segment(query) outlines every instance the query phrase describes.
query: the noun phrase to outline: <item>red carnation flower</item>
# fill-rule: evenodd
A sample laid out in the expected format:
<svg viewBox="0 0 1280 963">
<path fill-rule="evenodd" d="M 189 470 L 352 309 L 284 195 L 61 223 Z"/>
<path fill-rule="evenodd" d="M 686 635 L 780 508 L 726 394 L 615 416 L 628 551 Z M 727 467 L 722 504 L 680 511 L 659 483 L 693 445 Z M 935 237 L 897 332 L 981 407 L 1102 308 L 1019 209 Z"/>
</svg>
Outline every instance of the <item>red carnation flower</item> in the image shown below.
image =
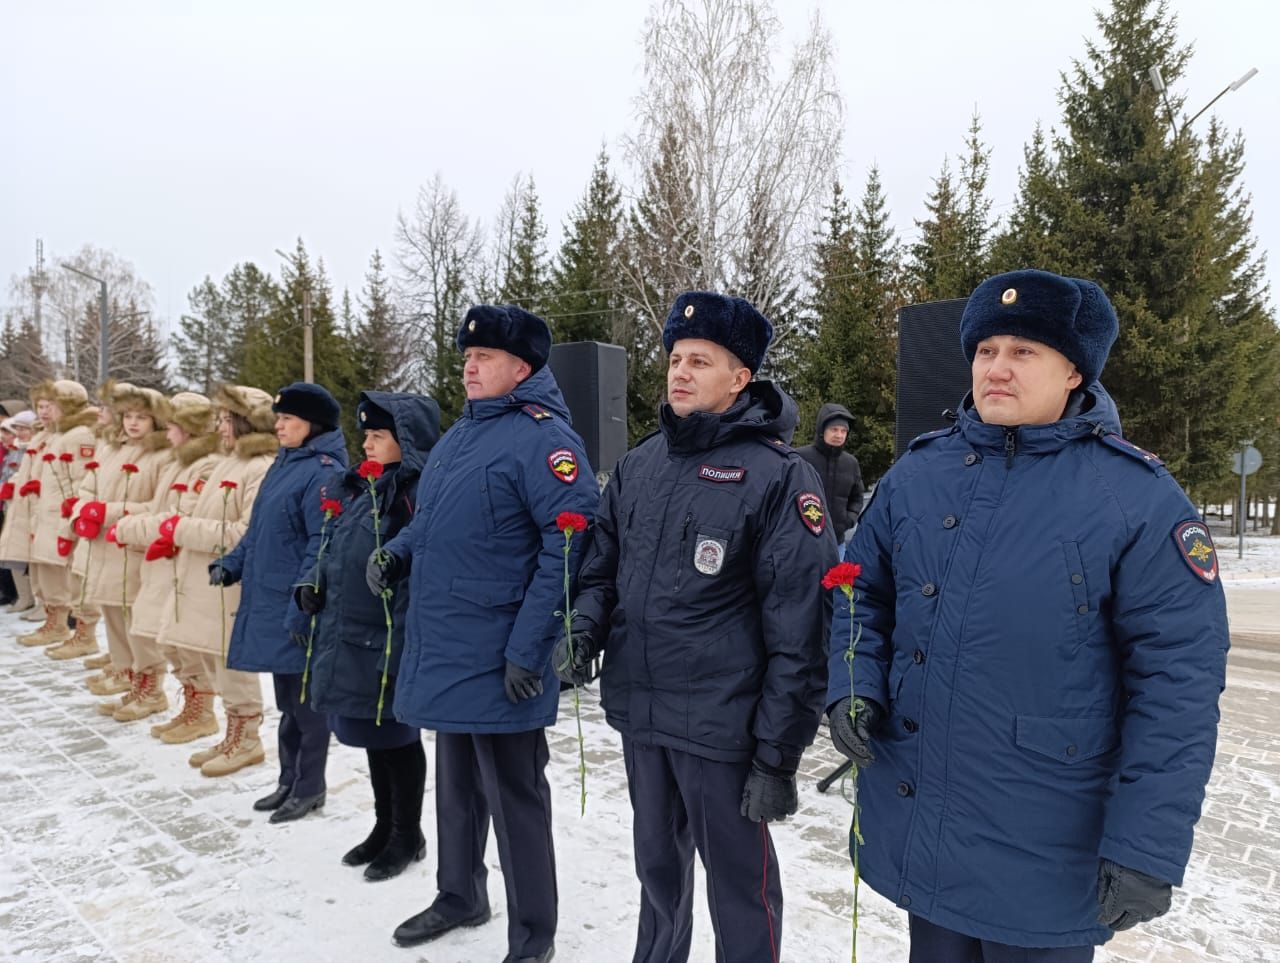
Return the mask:
<svg viewBox="0 0 1280 963">
<path fill-rule="evenodd" d="M 38 453 L 38 449 L 30 448 L 26 450 L 26 454 L 30 456 L 34 456 Z"/>
<path fill-rule="evenodd" d="M 181 493 L 184 493 L 188 491 L 188 485 L 179 482 L 171 485 L 171 490 Z"/>
<path fill-rule="evenodd" d="M 88 471 L 96 471 L 100 466 L 97 461 L 90 461 L 86 463 L 85 468 Z"/>
<path fill-rule="evenodd" d="M 58 457 L 60 461 L 67 463 L 73 462 L 74 458 L 72 454 L 68 452 L 63 452 Z"/>
<path fill-rule="evenodd" d="M 861 575 L 861 565 L 856 563 L 842 562 L 829 569 L 822 579 L 822 587 L 829 590 L 841 586 L 853 587 L 854 581 Z"/>
<path fill-rule="evenodd" d="M 556 527 L 564 533 L 569 534 L 586 531 L 589 525 L 587 518 L 579 513 L 565 511 L 558 514 L 556 521 Z"/>
<path fill-rule="evenodd" d="M 362 462 L 357 469 L 357 474 L 366 481 L 375 480 L 381 477 L 385 468 L 380 462 L 370 459 Z"/>
<path fill-rule="evenodd" d="M 42 460 L 47 463 L 53 462 L 56 458 L 55 454 L 51 452 L 46 453 L 42 456 Z"/>
<path fill-rule="evenodd" d="M 228 480 L 224 480 L 220 482 L 220 489 L 232 490 L 237 488 L 238 486 L 235 481 Z"/>
<path fill-rule="evenodd" d="M 342 514 L 342 507 L 341 502 L 335 499 L 322 499 L 320 506 L 322 513 L 330 517 L 336 517 Z"/>
<path fill-rule="evenodd" d="M 136 464 L 128 463 L 121 466 L 121 470 L 128 474 L 138 473 L 139 469 Z"/>
</svg>

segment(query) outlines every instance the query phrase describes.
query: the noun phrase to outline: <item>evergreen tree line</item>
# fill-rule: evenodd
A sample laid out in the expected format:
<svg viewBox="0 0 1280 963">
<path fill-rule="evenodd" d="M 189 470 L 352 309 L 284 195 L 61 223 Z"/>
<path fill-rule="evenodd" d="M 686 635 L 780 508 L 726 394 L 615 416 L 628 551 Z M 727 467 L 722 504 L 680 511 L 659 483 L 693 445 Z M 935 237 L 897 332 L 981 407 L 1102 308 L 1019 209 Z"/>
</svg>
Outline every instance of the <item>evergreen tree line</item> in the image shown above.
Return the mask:
<svg viewBox="0 0 1280 963">
<path fill-rule="evenodd" d="M 172 344 L 173 376 L 157 367 L 157 380 L 207 389 L 221 380 L 273 387 L 301 378 L 303 292 L 310 292 L 316 379 L 331 389 L 349 412 L 361 388 L 415 389 L 435 396 L 449 422 L 463 403 L 454 333 L 469 303 L 512 302 L 547 318 L 557 341 L 598 340 L 627 349 L 629 431 L 632 442 L 653 429 L 666 382 L 660 328 L 668 305 L 682 289 L 710 287 L 750 298 L 773 320 L 779 334 L 761 375 L 779 381 L 802 406 L 796 444 L 807 442 L 818 406 L 837 400 L 854 413 L 850 444 L 870 481 L 882 475 L 893 459 L 897 310 L 906 303 L 964 297 L 990 273 L 1030 266 L 1095 279 L 1113 298 L 1122 327 L 1103 380 L 1117 401 L 1127 437 L 1159 454 L 1201 503 L 1229 500 L 1237 482 L 1228 461 L 1241 438 L 1253 438 L 1266 463 L 1251 481 L 1266 498 L 1280 497 L 1280 342 L 1243 183 L 1244 139 L 1211 120 L 1203 130 L 1172 130 L 1145 71 L 1158 62 L 1172 91 L 1190 58 L 1165 2 L 1115 0 L 1097 19 L 1098 35 L 1062 77 L 1060 124 L 1033 130 L 1025 146 L 1017 195 L 1006 216 L 996 218 L 987 183 L 992 154 L 975 111 L 952 159 L 944 158 L 909 239 L 895 232 L 879 169 L 872 166 L 855 199 L 835 176 L 827 176 L 809 229 L 797 234 L 770 202 L 781 163 L 737 174 L 744 187 L 733 236 L 708 228 L 705 147 L 686 133 L 699 125 L 667 122 L 650 131 L 634 189 L 625 187 L 601 148 L 579 201 L 565 219 L 558 249 L 548 250 L 546 223 L 533 177 L 516 175 L 491 223 L 469 216 L 438 174 L 396 220 L 391 265 L 375 250 L 359 294 L 337 297 L 323 267 L 299 242 L 277 279 L 248 262 L 194 288 Z M 0 371 L 34 371 L 47 362 L 29 318 L 10 315 L 0 333 Z M 809 69 L 826 54 L 811 39 Z M 85 306 L 84 327 L 93 328 L 95 306 Z M 662 103 L 677 115 L 695 108 Z"/>
</svg>

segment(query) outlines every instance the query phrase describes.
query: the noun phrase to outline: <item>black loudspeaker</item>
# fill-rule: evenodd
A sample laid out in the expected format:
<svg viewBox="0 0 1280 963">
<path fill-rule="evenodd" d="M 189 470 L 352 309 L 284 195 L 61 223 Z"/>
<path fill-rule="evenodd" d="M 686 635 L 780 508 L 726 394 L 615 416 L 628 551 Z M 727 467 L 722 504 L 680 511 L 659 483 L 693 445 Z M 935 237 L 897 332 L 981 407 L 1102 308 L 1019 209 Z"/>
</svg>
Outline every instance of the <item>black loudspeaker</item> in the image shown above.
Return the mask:
<svg viewBox="0 0 1280 963">
<path fill-rule="evenodd" d="M 583 439 L 591 466 L 597 472 L 612 472 L 618 460 L 627 451 L 627 352 L 620 346 L 596 342 L 572 342 L 552 345 L 548 363 L 569 408 L 574 428 Z"/>
<path fill-rule="evenodd" d="M 971 386 L 971 367 L 960 346 L 959 324 L 967 299 L 956 299 L 904 306 L 898 313 L 898 339 L 895 444 L 895 458 L 901 457 L 910 441 L 919 434 L 949 426 L 951 422 L 943 414 L 948 409 L 956 410 Z"/>
</svg>

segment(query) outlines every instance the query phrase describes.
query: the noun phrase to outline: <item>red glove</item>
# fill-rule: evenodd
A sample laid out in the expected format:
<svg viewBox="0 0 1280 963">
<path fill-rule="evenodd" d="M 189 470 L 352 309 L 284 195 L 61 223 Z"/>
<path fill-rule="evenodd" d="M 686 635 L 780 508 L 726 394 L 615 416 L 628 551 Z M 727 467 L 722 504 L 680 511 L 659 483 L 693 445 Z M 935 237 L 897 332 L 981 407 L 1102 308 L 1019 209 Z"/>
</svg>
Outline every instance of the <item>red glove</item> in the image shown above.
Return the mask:
<svg viewBox="0 0 1280 963">
<path fill-rule="evenodd" d="M 151 543 L 148 547 L 145 554 L 145 560 L 150 561 L 165 558 L 175 558 L 179 550 L 171 540 L 162 536 Z"/>
<path fill-rule="evenodd" d="M 172 542 L 177 525 L 181 519 L 181 515 L 174 515 L 164 520 L 159 527 L 159 533 L 162 539 Z"/>
<path fill-rule="evenodd" d="M 0 488 L 0 500 L 11 500 L 14 496 L 15 492 L 13 482 L 5 482 Z"/>
<path fill-rule="evenodd" d="M 122 543 L 117 540 L 117 524 L 112 524 L 107 530 L 105 538 L 107 542 L 124 548 L 123 543 Z"/>
<path fill-rule="evenodd" d="M 105 503 L 98 501 L 90 501 L 81 506 L 78 517 L 87 521 L 100 525 L 105 521 L 106 507 Z"/>
<path fill-rule="evenodd" d="M 39 479 L 32 479 L 25 483 L 19 491 L 19 495 L 26 496 L 32 494 L 39 496 L 41 488 Z"/>
<path fill-rule="evenodd" d="M 89 521 L 83 517 L 79 517 L 73 523 L 72 528 L 76 535 L 83 539 L 90 540 L 96 539 L 101 531 L 101 524 Z"/>
<path fill-rule="evenodd" d="M 78 501 L 78 497 L 71 497 L 63 500 L 61 507 L 61 517 L 67 519 L 71 518 L 75 506 Z"/>
<path fill-rule="evenodd" d="M 74 548 L 74 542 L 64 537 L 58 536 L 56 545 L 57 554 L 61 557 L 66 557 L 70 555 Z"/>
</svg>

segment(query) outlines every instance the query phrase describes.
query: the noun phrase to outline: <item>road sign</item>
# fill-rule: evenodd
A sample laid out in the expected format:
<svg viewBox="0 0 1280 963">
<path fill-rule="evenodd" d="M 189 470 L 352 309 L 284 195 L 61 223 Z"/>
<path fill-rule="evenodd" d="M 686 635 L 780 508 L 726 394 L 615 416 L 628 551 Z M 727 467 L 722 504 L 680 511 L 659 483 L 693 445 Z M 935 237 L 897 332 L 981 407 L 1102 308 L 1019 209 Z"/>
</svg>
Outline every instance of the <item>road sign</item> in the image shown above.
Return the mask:
<svg viewBox="0 0 1280 963">
<path fill-rule="evenodd" d="M 1251 445 L 1242 450 L 1234 451 L 1232 458 L 1232 471 L 1237 474 L 1242 474 L 1242 455 L 1243 457 L 1243 475 L 1250 475 L 1254 473 L 1261 467 L 1263 459 L 1258 449 Z"/>
</svg>

